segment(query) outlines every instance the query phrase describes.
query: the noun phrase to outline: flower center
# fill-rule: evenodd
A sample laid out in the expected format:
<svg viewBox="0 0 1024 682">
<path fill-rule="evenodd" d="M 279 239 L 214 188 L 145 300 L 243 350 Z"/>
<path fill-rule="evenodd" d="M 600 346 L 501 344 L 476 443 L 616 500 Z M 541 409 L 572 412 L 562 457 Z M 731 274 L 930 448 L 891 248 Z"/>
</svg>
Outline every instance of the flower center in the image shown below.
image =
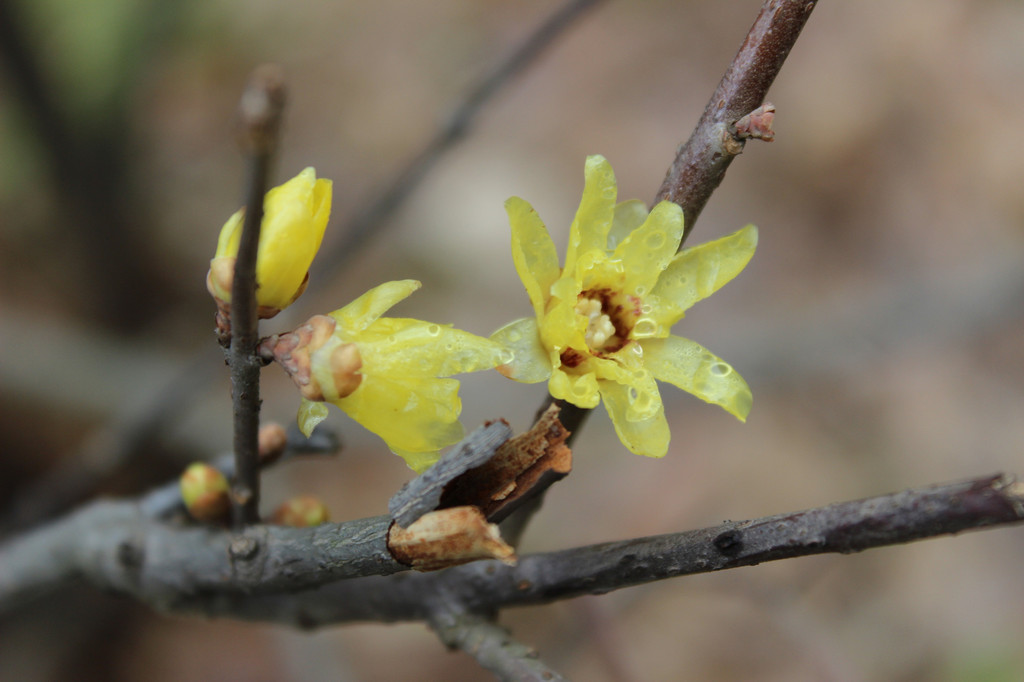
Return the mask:
<svg viewBox="0 0 1024 682">
<path fill-rule="evenodd" d="M 616 328 L 608 314 L 603 311 L 602 301 L 594 298 L 581 298 L 575 307 L 576 313 L 588 319 L 588 324 L 585 336 L 586 343 L 592 350 L 603 350 L 616 335 Z"/>
</svg>

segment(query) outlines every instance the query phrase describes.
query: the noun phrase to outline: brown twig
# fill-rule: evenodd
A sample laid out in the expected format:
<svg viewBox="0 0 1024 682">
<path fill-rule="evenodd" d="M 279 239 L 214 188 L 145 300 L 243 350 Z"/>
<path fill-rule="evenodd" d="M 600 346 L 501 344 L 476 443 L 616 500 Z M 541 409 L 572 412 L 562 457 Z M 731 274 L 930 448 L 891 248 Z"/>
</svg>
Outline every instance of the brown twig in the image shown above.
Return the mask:
<svg viewBox="0 0 1024 682">
<path fill-rule="evenodd" d="M 241 99 L 240 108 L 241 126 L 240 144 L 246 157 L 246 210 L 232 283 L 231 322 L 229 360 L 231 371 L 234 418 L 234 445 L 236 464 L 236 476 L 232 484 L 233 518 L 236 528 L 258 521 L 259 483 L 258 439 L 260 399 L 259 390 L 259 375 L 263 362 L 257 357 L 258 334 L 256 260 L 270 165 L 275 149 L 285 99 L 283 74 L 278 67 L 264 66 L 255 71 Z"/>
<path fill-rule="evenodd" d="M 742 150 L 745 138 L 736 134 L 735 123 L 761 106 L 768 91 L 816 4 L 818 0 L 766 0 L 747 36 L 709 101 L 696 127 L 685 144 L 680 147 L 656 197 L 656 201 L 667 200 L 675 202 L 683 208 L 685 219 L 685 240 L 714 190 L 719 186 L 730 163 Z"/>
</svg>

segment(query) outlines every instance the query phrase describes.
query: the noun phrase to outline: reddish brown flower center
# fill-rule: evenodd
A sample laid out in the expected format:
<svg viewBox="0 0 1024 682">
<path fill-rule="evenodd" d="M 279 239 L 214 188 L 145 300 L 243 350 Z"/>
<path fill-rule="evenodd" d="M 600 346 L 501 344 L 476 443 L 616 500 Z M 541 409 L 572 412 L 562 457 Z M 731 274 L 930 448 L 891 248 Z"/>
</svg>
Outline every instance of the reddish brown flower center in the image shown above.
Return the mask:
<svg viewBox="0 0 1024 682">
<path fill-rule="evenodd" d="M 628 343 L 633 324 L 639 313 L 640 300 L 634 297 L 626 296 L 606 288 L 583 291 L 579 296 L 574 311 L 587 320 L 587 328 L 585 333 L 586 349 L 569 348 L 561 354 L 562 365 L 571 368 L 580 365 L 586 358 L 586 353 L 601 356 L 615 352 L 621 349 Z"/>
</svg>

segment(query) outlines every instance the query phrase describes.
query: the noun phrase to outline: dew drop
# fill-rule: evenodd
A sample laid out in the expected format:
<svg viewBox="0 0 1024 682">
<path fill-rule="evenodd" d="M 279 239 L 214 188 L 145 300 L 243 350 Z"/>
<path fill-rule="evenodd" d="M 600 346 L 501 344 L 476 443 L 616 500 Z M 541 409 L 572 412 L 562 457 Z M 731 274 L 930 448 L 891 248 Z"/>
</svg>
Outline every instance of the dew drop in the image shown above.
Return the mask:
<svg viewBox="0 0 1024 682">
<path fill-rule="evenodd" d="M 632 336 L 635 338 L 647 338 L 656 334 L 658 327 L 657 323 L 652 318 L 640 318 L 635 324 L 632 331 Z"/>
<path fill-rule="evenodd" d="M 653 232 L 646 237 L 644 241 L 647 248 L 654 250 L 660 249 L 665 244 L 666 238 L 664 232 Z"/>
<path fill-rule="evenodd" d="M 433 324 L 427 327 L 427 333 L 431 336 L 438 336 L 440 333 L 440 329 L 439 325 Z"/>
<path fill-rule="evenodd" d="M 499 360 L 500 364 L 508 364 L 512 362 L 515 358 L 514 353 L 508 350 L 502 350 L 499 355 Z"/>
<path fill-rule="evenodd" d="M 634 387 L 629 387 L 628 392 L 628 399 L 631 404 L 636 402 L 638 398 L 638 390 Z"/>
<path fill-rule="evenodd" d="M 639 297 L 643 296 L 647 291 L 646 287 L 642 285 L 639 285 L 634 288 L 635 295 Z"/>
<path fill-rule="evenodd" d="M 716 376 L 723 377 L 731 373 L 732 369 L 728 364 L 721 362 L 716 362 L 711 365 L 709 369 L 710 373 Z"/>
<path fill-rule="evenodd" d="M 648 392 L 643 392 L 636 396 L 637 397 L 633 400 L 632 407 L 639 412 L 646 412 L 651 408 L 653 401 L 651 394 Z"/>
<path fill-rule="evenodd" d="M 522 339 L 522 333 L 517 330 L 513 330 L 507 333 L 507 338 L 510 343 L 516 343 Z"/>
</svg>

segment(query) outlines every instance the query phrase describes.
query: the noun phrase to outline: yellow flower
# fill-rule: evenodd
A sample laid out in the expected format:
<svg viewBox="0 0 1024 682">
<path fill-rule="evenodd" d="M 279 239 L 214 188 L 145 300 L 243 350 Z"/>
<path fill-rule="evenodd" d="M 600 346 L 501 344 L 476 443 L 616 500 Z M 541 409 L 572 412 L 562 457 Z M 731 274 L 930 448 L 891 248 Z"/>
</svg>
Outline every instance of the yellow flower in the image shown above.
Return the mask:
<svg viewBox="0 0 1024 682">
<path fill-rule="evenodd" d="M 265 320 L 272 317 L 296 300 L 305 289 L 309 268 L 320 246 L 330 213 L 332 194 L 332 181 L 325 179 L 317 179 L 314 168 L 307 168 L 290 180 L 266 193 L 258 250 L 256 271 L 258 315 Z M 207 287 L 222 310 L 227 311 L 230 305 L 232 283 L 245 212 L 243 208 L 232 215 L 222 228 L 207 279 Z"/>
<path fill-rule="evenodd" d="M 384 312 L 422 286 L 416 280 L 383 283 L 331 315 L 317 315 L 291 333 L 272 337 L 265 343 L 277 362 L 290 374 L 304 396 L 297 421 L 306 435 L 327 416 L 326 401 L 334 404 L 379 437 L 415 471 L 422 472 L 437 460 L 439 449 L 459 441 L 464 433 L 458 418 L 461 408 L 458 380 L 447 378 L 454 374 L 488 369 L 511 360 L 511 353 L 500 344 L 450 326 L 411 319 L 381 317 Z"/>
<path fill-rule="evenodd" d="M 617 185 L 610 164 L 599 155 L 586 159 L 584 193 L 571 228 L 564 268 L 559 268 L 555 247 L 540 217 L 527 202 L 514 196 L 505 203 L 511 226 L 514 263 L 534 308 L 535 316 L 511 322 L 490 337 L 514 351 L 514 360 L 498 368 L 504 375 L 527 384 L 548 380 L 551 396 L 587 409 L 602 401 L 623 444 L 634 453 L 658 458 L 666 453 L 670 436 L 656 380 L 668 382 L 745 420 L 752 403 L 751 391 L 740 375 L 728 364 L 693 341 L 670 334 L 670 329 L 694 303 L 710 295 L 742 271 L 756 249 L 757 231 L 752 224 L 727 237 L 677 252 L 684 231 L 681 207 L 665 200 L 648 213 L 645 205 L 637 200 L 616 204 Z"/>
</svg>

